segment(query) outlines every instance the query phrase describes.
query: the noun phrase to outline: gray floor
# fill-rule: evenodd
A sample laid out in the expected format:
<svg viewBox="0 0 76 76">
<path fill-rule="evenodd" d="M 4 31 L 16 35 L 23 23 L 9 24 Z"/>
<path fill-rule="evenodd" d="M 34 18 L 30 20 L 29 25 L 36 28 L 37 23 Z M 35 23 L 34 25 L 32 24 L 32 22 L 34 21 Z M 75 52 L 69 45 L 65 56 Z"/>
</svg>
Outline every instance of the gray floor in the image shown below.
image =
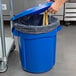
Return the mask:
<svg viewBox="0 0 76 76">
<path fill-rule="evenodd" d="M 57 42 L 57 53 L 56 60 L 56 64 L 53 69 L 48 72 L 40 74 L 33 74 L 23 71 L 20 64 L 19 55 L 18 48 L 17 46 L 16 50 L 9 55 L 8 64 L 8 70 L 4 73 L 0 73 L 0 76 L 76 76 L 76 26 L 72 26 L 66 27 L 64 26 L 62 30 L 58 33 Z M 6 33 L 6 36 L 10 36 L 9 29 L 9 25 L 8 27 L 4 26 L 8 29 L 5 29 Z"/>
</svg>

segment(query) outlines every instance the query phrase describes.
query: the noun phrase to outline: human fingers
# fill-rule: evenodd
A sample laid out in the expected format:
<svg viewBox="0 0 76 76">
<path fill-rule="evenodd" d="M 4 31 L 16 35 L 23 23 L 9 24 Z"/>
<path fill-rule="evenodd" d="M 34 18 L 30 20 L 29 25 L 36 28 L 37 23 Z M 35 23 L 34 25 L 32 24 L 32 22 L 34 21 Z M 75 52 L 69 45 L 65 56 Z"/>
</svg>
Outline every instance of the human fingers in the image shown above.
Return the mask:
<svg viewBox="0 0 76 76">
<path fill-rule="evenodd" d="M 51 6 L 48 10 L 50 13 L 55 14 L 58 12 L 52 8 Z"/>
</svg>

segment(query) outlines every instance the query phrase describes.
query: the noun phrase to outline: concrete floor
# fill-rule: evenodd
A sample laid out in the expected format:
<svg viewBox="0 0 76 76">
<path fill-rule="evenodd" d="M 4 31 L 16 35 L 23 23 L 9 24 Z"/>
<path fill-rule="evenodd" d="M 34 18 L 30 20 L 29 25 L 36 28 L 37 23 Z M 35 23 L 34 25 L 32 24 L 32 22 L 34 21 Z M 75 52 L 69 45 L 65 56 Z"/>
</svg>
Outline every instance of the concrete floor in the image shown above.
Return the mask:
<svg viewBox="0 0 76 76">
<path fill-rule="evenodd" d="M 57 42 L 57 53 L 56 60 L 56 64 L 53 69 L 45 73 L 39 74 L 34 74 L 23 71 L 21 67 L 19 56 L 18 48 L 17 46 L 16 50 L 9 55 L 8 64 L 8 70 L 4 73 L 0 73 L 0 76 L 76 76 L 76 26 L 71 26 L 67 27 L 63 26 L 63 29 L 58 33 Z M 6 36 L 10 36 L 9 29 L 9 25 L 8 27 L 4 26 L 8 29 L 5 29 L 6 35 Z M 17 43 L 17 38 L 16 41 Z"/>
</svg>

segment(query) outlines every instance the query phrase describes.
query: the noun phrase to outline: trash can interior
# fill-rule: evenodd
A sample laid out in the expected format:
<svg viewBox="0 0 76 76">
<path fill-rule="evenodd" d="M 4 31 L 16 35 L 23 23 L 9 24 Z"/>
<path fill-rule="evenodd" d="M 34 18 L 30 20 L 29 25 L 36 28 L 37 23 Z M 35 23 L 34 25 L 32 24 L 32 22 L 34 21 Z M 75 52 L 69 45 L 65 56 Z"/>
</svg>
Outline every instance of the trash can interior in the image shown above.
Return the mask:
<svg viewBox="0 0 76 76">
<path fill-rule="evenodd" d="M 33 15 L 28 15 L 20 18 L 14 21 L 16 23 L 25 25 L 32 26 L 44 26 L 42 25 L 43 23 L 43 15 L 42 14 L 38 15 L 40 14 L 37 14 Z M 57 21 L 57 19 L 52 17 L 51 20 L 49 19 L 51 21 L 48 21 L 49 23 L 50 24 Z M 49 15 L 48 17 L 50 18 Z"/>
</svg>

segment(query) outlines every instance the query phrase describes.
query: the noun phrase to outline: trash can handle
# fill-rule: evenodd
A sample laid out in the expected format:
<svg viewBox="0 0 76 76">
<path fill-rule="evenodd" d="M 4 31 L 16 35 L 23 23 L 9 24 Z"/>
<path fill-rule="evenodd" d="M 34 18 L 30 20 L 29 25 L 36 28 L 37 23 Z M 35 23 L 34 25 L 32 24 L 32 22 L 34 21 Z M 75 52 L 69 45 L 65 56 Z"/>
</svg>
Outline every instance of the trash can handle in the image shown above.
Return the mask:
<svg viewBox="0 0 76 76">
<path fill-rule="evenodd" d="M 62 28 L 62 26 L 60 24 L 57 28 L 57 32 L 61 30 Z"/>
<path fill-rule="evenodd" d="M 21 33 L 14 28 L 12 28 L 12 31 L 13 35 L 18 36 L 19 36 L 19 33 Z"/>
</svg>

